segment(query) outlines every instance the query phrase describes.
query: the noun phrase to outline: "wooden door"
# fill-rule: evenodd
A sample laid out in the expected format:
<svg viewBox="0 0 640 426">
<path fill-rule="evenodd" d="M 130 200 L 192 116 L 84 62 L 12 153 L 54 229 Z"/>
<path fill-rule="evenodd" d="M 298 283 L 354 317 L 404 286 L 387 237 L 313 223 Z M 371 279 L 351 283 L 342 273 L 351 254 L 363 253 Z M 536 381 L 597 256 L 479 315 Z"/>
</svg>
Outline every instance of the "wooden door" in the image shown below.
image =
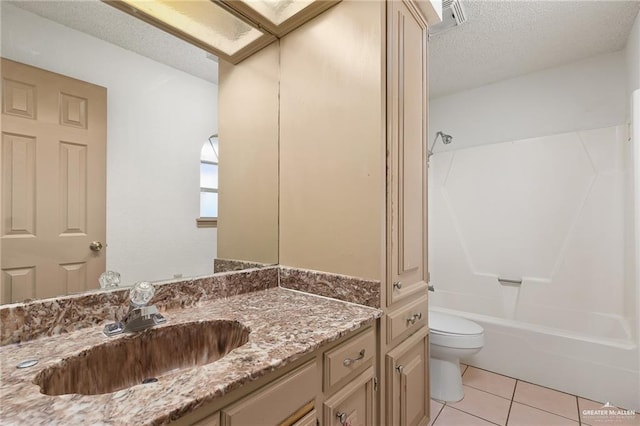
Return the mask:
<svg viewBox="0 0 640 426">
<path fill-rule="evenodd" d="M 389 223 L 387 239 L 390 247 L 389 272 L 387 292 L 387 304 L 391 305 L 419 292 L 427 290 L 427 162 L 427 26 L 425 20 L 412 2 L 406 0 L 388 2 L 388 56 L 389 60 L 388 81 L 388 150 L 390 154 L 388 159 L 389 187 L 387 199 Z"/>
<path fill-rule="evenodd" d="M 387 414 L 387 423 L 402 426 L 412 426 L 425 425 L 429 422 L 430 408 L 428 365 L 429 354 L 428 349 L 428 328 L 424 327 L 388 353 L 386 358 Z"/>
<path fill-rule="evenodd" d="M 79 292 L 99 286 L 98 277 L 105 269 L 106 250 L 92 251 L 90 245 L 94 240 L 105 244 L 106 189 L 106 89 L 102 87 L 2 58 L 2 73 L 1 236 L 1 275 L 0 302 L 7 303 L 32 298 L 43 298 Z"/>
</svg>

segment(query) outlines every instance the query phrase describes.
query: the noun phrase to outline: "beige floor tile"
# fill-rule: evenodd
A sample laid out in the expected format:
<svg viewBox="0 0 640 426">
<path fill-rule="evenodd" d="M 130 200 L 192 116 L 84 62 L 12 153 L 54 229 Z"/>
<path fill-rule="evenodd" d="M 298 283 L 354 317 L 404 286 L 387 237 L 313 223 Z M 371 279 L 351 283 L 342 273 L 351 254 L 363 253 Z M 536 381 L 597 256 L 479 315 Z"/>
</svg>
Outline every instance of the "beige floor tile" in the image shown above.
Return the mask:
<svg viewBox="0 0 640 426">
<path fill-rule="evenodd" d="M 473 367 L 469 367 L 464 374 L 462 378 L 464 384 L 508 399 L 512 399 L 516 381 L 515 379 L 504 376 L 491 372 Z"/>
<path fill-rule="evenodd" d="M 439 402 L 432 399 L 431 401 L 430 399 L 430 421 L 429 426 L 433 425 L 441 410 L 442 410 L 443 404 Z"/>
<path fill-rule="evenodd" d="M 510 426 L 576 426 L 580 424 L 575 421 L 544 411 L 515 402 L 514 402 L 511 408 L 507 425 Z"/>
<path fill-rule="evenodd" d="M 582 411 L 585 410 L 596 410 L 601 408 L 605 404 L 598 402 L 578 397 L 578 403 L 580 419 L 583 425 L 590 425 L 593 419 L 589 418 L 589 416 L 583 416 Z"/>
<path fill-rule="evenodd" d="M 516 388 L 513 400 L 530 406 L 578 421 L 579 418 L 577 404 L 577 397 L 558 391 L 521 381 L 517 381 Z"/>
<path fill-rule="evenodd" d="M 468 365 L 460 363 L 460 370 L 462 375 L 464 374 L 468 367 Z"/>
<path fill-rule="evenodd" d="M 500 425 L 504 425 L 506 421 L 510 404 L 510 400 L 468 386 L 464 386 L 465 397 L 462 401 L 455 403 L 448 403 L 447 405 L 489 421 Z"/>
<path fill-rule="evenodd" d="M 493 424 L 484 420 L 451 407 L 445 406 L 433 426 L 493 426 Z"/>
<path fill-rule="evenodd" d="M 599 426 L 613 424 L 623 426 L 640 426 L 640 414 L 636 414 L 632 416 L 612 415 L 614 416 L 605 416 L 598 414 L 591 415 L 588 413 L 583 413 L 584 410 L 602 410 L 604 403 L 594 401 L 578 397 L 580 418 L 583 425 L 594 426 Z"/>
</svg>

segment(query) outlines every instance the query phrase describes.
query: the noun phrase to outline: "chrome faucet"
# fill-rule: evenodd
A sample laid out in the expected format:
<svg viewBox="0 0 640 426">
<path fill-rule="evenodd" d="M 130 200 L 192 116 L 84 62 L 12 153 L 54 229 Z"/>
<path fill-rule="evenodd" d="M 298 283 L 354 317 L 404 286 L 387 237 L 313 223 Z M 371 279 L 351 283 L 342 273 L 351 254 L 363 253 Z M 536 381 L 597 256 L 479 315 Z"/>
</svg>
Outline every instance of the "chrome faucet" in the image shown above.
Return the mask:
<svg viewBox="0 0 640 426">
<path fill-rule="evenodd" d="M 155 292 L 153 285 L 149 282 L 137 282 L 130 291 L 130 305 L 129 310 L 122 321 L 118 321 L 114 323 L 108 324 L 104 327 L 103 332 L 106 336 L 112 336 L 126 332 L 130 333 L 144 330 L 167 321 L 165 317 L 161 315 L 155 305 L 147 306 Z"/>
</svg>

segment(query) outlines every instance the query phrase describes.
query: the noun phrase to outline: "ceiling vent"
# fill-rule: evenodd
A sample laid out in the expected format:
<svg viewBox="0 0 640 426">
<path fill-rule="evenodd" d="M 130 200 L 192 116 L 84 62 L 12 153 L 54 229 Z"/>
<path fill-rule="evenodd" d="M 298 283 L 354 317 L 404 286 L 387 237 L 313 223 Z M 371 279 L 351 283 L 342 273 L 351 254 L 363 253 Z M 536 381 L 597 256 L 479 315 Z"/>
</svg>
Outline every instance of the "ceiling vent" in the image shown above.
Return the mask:
<svg viewBox="0 0 640 426">
<path fill-rule="evenodd" d="M 442 22 L 432 26 L 429 29 L 429 34 L 434 35 L 438 34 L 465 23 L 467 19 L 463 6 L 459 0 L 443 0 L 442 4 L 443 12 L 443 17 Z"/>
</svg>

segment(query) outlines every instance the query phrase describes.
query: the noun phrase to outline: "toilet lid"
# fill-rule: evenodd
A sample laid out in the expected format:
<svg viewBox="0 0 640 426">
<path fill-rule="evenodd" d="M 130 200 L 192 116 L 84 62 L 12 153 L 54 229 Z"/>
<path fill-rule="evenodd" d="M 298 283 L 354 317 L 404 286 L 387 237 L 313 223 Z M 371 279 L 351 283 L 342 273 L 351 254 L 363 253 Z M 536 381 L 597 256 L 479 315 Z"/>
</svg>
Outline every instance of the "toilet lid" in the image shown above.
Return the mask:
<svg viewBox="0 0 640 426">
<path fill-rule="evenodd" d="M 465 335 L 483 334 L 483 329 L 479 324 L 463 318 L 451 315 L 429 311 L 429 329 L 436 332 L 445 333 Z"/>
</svg>

